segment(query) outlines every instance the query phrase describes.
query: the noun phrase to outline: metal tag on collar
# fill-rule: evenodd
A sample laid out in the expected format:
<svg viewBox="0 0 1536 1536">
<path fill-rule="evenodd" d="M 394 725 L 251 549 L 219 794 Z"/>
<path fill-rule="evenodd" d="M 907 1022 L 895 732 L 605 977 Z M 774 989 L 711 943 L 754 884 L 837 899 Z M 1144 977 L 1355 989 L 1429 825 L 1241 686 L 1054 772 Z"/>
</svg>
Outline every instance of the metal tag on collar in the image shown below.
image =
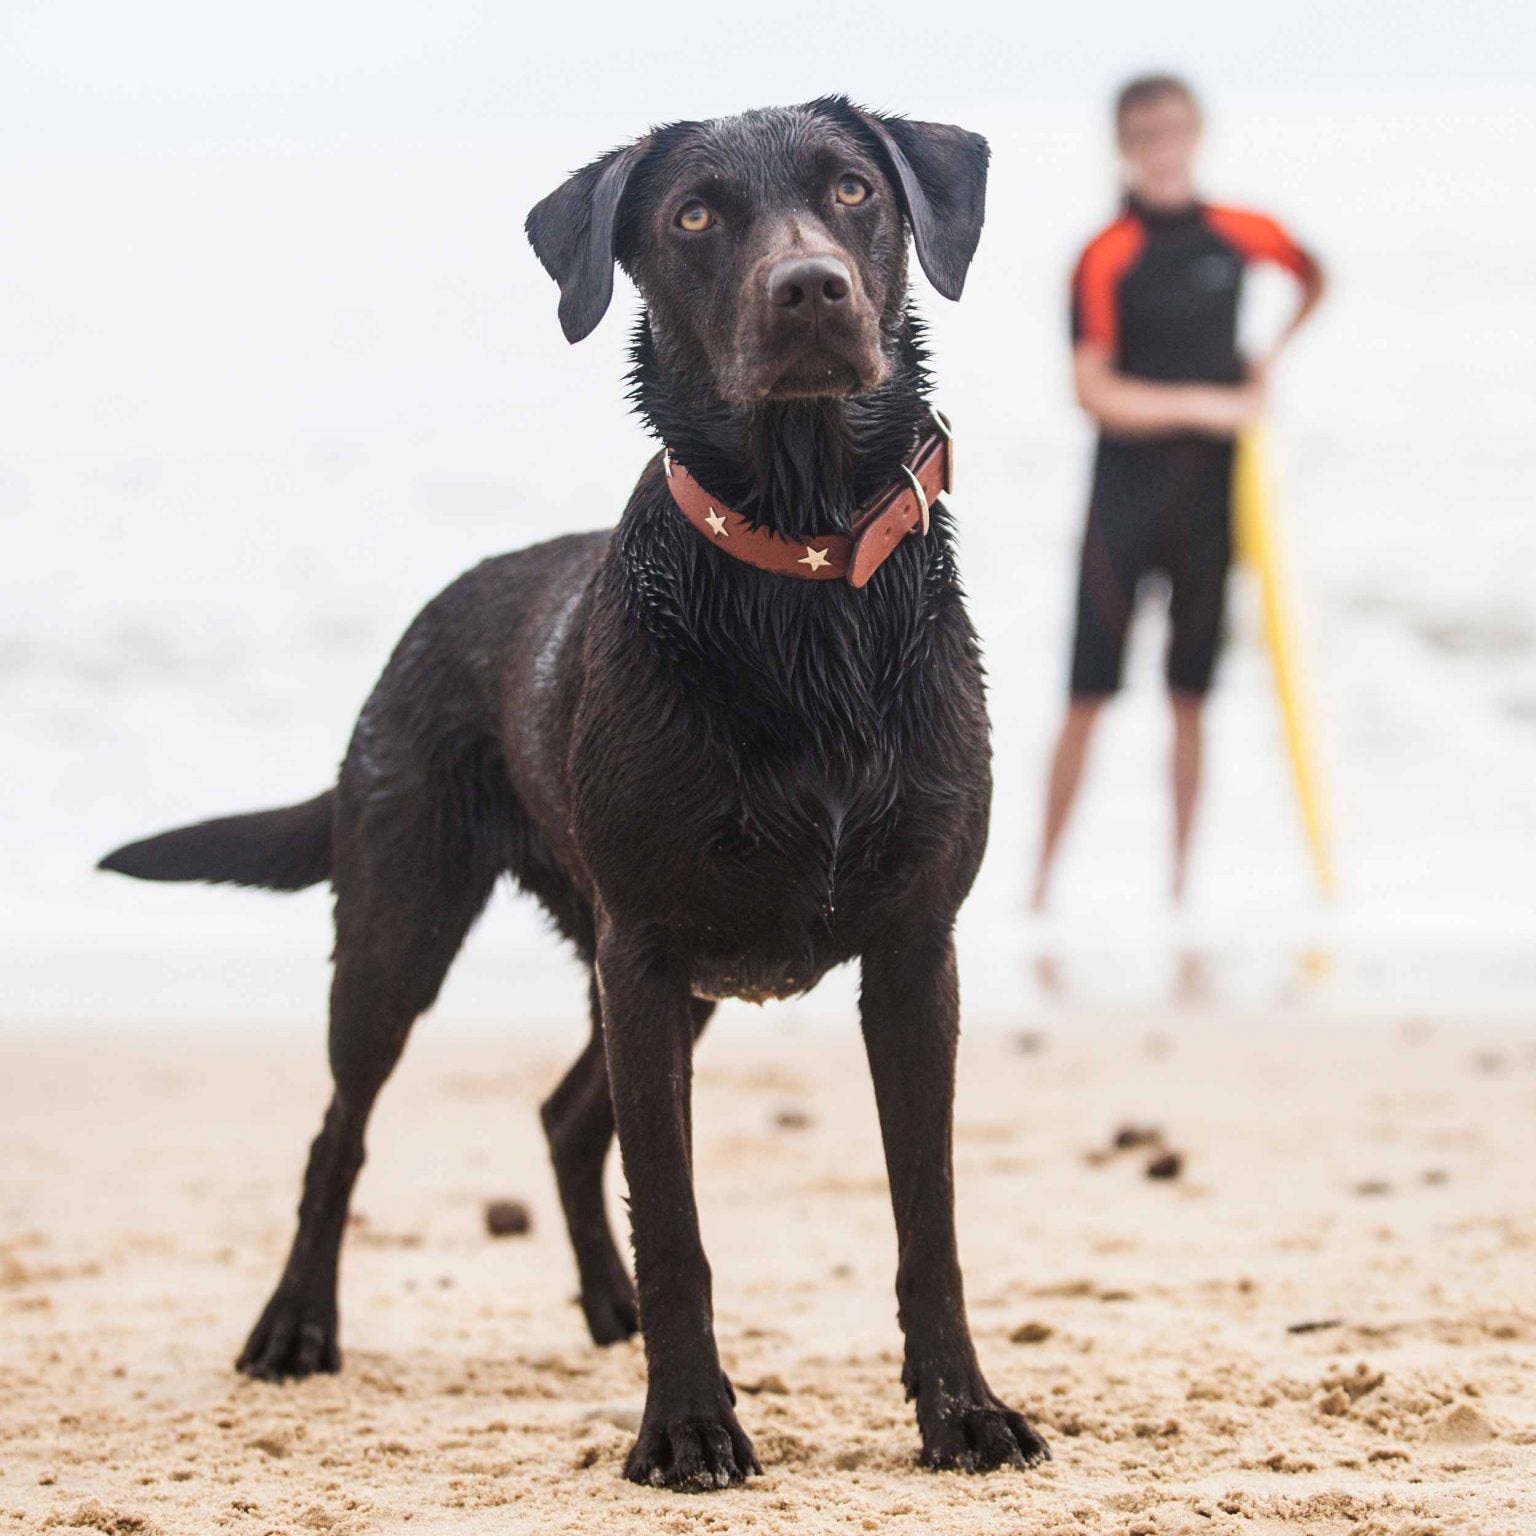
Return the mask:
<svg viewBox="0 0 1536 1536">
<path fill-rule="evenodd" d="M 946 494 L 952 494 L 954 478 L 954 441 L 952 425 L 947 415 L 936 407 L 930 405 L 930 415 L 945 441 L 945 470 L 943 489 Z"/>
<path fill-rule="evenodd" d="M 665 477 L 669 480 L 672 476 L 672 462 L 670 458 L 670 452 L 669 448 L 664 446 L 662 457 L 662 461 Z"/>
<path fill-rule="evenodd" d="M 924 536 L 928 535 L 930 524 L 930 511 L 928 499 L 920 481 L 910 466 L 903 464 L 902 468 L 918 501 L 921 521 L 921 531 Z"/>
</svg>

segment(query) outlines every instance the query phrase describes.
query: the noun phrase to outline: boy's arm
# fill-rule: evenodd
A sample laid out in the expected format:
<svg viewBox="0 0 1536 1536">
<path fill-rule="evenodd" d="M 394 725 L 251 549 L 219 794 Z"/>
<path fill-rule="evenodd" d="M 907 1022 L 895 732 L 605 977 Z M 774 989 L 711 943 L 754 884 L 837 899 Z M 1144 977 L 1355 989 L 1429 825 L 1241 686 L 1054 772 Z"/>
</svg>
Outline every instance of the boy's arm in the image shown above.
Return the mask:
<svg viewBox="0 0 1536 1536">
<path fill-rule="evenodd" d="M 1179 432 L 1193 432 L 1216 437 L 1231 437 L 1264 412 L 1265 392 L 1262 377 L 1236 386 L 1193 384 L 1164 384 L 1136 378 L 1117 372 L 1108 348 L 1092 340 L 1080 340 L 1075 347 L 1073 357 L 1074 384 L 1079 405 L 1107 431 L 1118 436 L 1151 437 Z"/>
<path fill-rule="evenodd" d="M 1301 265 L 1295 269 L 1295 275 L 1301 290 L 1300 300 L 1289 322 L 1260 362 L 1261 371 L 1272 365 L 1298 332 L 1310 319 L 1325 295 L 1327 288 L 1327 279 L 1320 262 L 1310 251 L 1301 249 Z"/>
<path fill-rule="evenodd" d="M 1248 261 L 1272 263 L 1291 273 L 1301 288 L 1301 299 L 1290 321 L 1267 353 L 1257 361 L 1256 372 L 1261 375 L 1276 359 L 1321 302 L 1326 286 L 1323 270 L 1318 258 L 1275 219 L 1261 213 L 1225 206 L 1208 205 L 1205 209 L 1205 221 L 1220 236 L 1227 241 Z"/>
</svg>

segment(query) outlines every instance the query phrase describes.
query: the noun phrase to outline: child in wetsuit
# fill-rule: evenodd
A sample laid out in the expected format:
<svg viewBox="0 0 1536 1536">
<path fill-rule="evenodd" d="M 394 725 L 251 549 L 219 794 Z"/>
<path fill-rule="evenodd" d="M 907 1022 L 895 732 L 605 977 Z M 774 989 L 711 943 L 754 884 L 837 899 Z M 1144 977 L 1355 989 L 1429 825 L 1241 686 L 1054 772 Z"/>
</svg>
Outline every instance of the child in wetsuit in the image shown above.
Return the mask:
<svg viewBox="0 0 1536 1536">
<path fill-rule="evenodd" d="M 1102 706 L 1119 688 L 1126 635 L 1142 576 L 1161 570 L 1170 585 L 1170 634 L 1166 673 L 1174 713 L 1174 900 L 1182 899 L 1202 761 L 1202 710 L 1221 641 L 1231 549 L 1230 489 L 1234 437 L 1263 412 L 1265 371 L 1322 297 L 1323 277 L 1317 260 L 1265 215 L 1205 203 L 1194 195 L 1193 171 L 1202 131 L 1201 111 L 1190 87 L 1176 77 L 1161 75 L 1131 81 L 1118 95 L 1114 120 L 1127 191 L 1120 216 L 1086 246 L 1071 283 L 1074 372 L 1078 401 L 1100 427 L 1079 578 L 1069 709 L 1053 757 L 1033 905 L 1043 908 L 1056 851 L 1078 787 L 1088 742 Z M 1243 271 L 1261 260 L 1278 264 L 1298 279 L 1302 301 L 1273 351 L 1258 363 L 1244 363 L 1236 344 Z"/>
</svg>

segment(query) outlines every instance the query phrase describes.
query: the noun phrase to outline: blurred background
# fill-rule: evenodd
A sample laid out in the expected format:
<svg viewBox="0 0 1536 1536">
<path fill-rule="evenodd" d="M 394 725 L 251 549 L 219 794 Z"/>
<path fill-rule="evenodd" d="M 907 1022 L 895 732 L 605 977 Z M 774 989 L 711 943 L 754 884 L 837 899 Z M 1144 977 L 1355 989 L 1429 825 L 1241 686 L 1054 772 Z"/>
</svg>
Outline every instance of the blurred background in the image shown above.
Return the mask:
<svg viewBox="0 0 1536 1536">
<path fill-rule="evenodd" d="M 650 124 L 845 91 L 866 104 L 980 130 L 995 151 L 987 226 L 963 304 L 947 305 L 916 279 L 933 334 L 941 400 L 959 427 L 962 564 L 991 674 L 998 793 L 990 856 L 963 920 L 963 974 L 972 1017 L 1157 1003 L 1175 989 L 1237 1008 L 1518 1012 L 1536 996 L 1536 509 L 1533 505 L 1536 11 L 1509 3 L 1090 4 L 1031 14 L 1013 6 L 772 7 L 434 4 L 5 0 L 0 28 L 0 1022 L 275 1024 L 322 1017 L 329 934 L 325 891 L 294 897 L 136 885 L 91 873 L 105 848 L 168 825 L 308 797 L 329 783 L 359 705 L 412 613 L 482 556 L 615 519 L 651 447 L 622 401 L 631 291 L 587 343 L 568 349 L 555 322 L 555 291 L 521 237 L 523 214 L 568 171 Z M 1252 600 L 1244 587 L 1213 718 L 1209 789 L 1189 910 L 1166 915 L 1166 724 L 1156 612 L 1139 625 L 1126 693 L 1105 725 L 1046 923 L 1024 915 L 1047 749 L 1059 716 L 1091 434 L 1069 393 L 1065 287 L 1073 257 L 1116 202 L 1108 98 L 1123 77 L 1152 66 L 1186 72 L 1207 99 L 1209 195 L 1274 211 L 1322 256 L 1334 281 L 1330 301 L 1275 381 L 1283 511 L 1321 711 L 1342 889 L 1331 907 L 1315 899 Z M 580 1015 L 580 982 L 528 903 L 499 896 L 448 983 L 439 1011 L 484 1024 Z M 792 1016 L 848 1011 L 853 979 L 837 976 Z M 1278 279 L 1251 285 L 1255 332 L 1285 309 Z"/>
</svg>

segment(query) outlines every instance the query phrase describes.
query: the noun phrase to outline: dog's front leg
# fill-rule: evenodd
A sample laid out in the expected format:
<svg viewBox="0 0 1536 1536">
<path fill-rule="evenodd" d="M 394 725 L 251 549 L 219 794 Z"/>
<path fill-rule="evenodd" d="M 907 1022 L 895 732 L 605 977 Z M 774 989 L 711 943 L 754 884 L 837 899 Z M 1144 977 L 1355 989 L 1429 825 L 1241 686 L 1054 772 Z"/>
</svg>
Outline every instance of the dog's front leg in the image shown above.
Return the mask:
<svg viewBox="0 0 1536 1536">
<path fill-rule="evenodd" d="M 906 1344 L 903 1383 L 916 1404 L 925 1465 L 981 1471 L 1004 1465 L 1021 1466 L 1050 1455 L 1044 1441 L 988 1389 L 977 1361 L 966 1316 L 955 1229 L 952 1136 L 958 997 L 952 928 L 946 923 L 889 935 L 880 947 L 863 955 L 861 1004 L 863 1027 L 881 1126 L 898 1236 L 897 1297 Z"/>
<path fill-rule="evenodd" d="M 632 1481 L 688 1491 L 726 1487 L 761 1469 L 733 1411 L 734 1395 L 721 1369 L 713 1328 L 711 1278 L 700 1235 L 692 1178 L 691 1069 L 694 1023 L 686 968 L 655 935 L 609 930 L 600 935 L 597 960 L 611 1093 L 630 1200 L 640 1320 L 648 1367 L 647 1399 L 639 1434 L 624 1471 Z"/>
</svg>

